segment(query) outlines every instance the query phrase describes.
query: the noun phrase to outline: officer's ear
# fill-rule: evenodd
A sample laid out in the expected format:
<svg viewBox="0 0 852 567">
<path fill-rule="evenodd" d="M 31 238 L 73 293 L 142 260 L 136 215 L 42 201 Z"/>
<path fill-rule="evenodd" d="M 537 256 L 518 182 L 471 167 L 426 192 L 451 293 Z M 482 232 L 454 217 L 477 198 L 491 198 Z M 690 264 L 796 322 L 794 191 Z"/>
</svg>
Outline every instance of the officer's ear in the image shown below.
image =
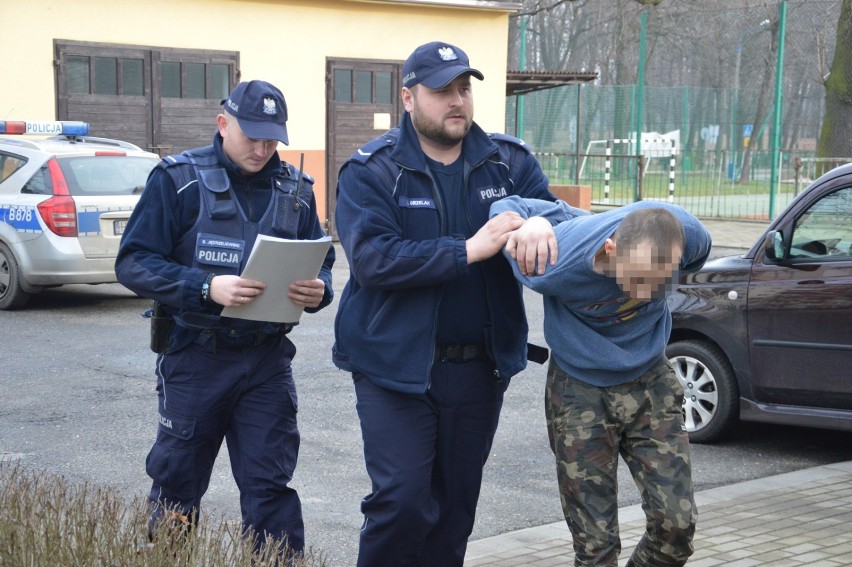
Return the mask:
<svg viewBox="0 0 852 567">
<path fill-rule="evenodd" d="M 405 110 L 411 113 L 413 109 L 413 99 L 415 95 L 414 90 L 418 87 L 415 84 L 412 88 L 402 87 L 401 92 L 401 99 L 403 103 Z"/>
<path fill-rule="evenodd" d="M 227 133 L 229 121 L 228 122 L 228 117 L 221 113 L 217 115 L 217 124 L 218 130 L 221 136 L 225 138 Z"/>
</svg>

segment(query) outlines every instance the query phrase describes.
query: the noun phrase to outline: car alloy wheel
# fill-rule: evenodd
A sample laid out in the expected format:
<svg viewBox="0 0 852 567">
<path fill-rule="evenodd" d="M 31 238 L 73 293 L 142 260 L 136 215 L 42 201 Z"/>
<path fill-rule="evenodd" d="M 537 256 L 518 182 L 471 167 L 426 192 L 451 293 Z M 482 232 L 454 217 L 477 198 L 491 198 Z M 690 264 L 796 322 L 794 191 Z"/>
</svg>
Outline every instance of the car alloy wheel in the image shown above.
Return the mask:
<svg viewBox="0 0 852 567">
<path fill-rule="evenodd" d="M 700 443 L 716 441 L 738 420 L 738 408 L 739 394 L 729 363 L 719 349 L 705 341 L 688 340 L 671 343 L 665 351 L 684 390 L 684 420 L 691 441 Z"/>
</svg>

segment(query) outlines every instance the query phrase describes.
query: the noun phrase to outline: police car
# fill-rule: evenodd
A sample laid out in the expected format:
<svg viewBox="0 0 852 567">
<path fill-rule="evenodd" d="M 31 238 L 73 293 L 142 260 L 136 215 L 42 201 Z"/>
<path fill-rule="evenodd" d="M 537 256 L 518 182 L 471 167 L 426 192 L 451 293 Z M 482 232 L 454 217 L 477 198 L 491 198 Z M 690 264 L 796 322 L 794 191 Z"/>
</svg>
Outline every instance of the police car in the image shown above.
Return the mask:
<svg viewBox="0 0 852 567">
<path fill-rule="evenodd" d="M 24 307 L 31 295 L 46 288 L 68 284 L 94 284 L 115 282 L 114 262 L 123 229 L 145 185 L 148 174 L 159 161 L 159 156 L 126 142 L 88 136 L 88 124 L 81 122 L 28 122 L 0 121 L 0 311 Z"/>
</svg>

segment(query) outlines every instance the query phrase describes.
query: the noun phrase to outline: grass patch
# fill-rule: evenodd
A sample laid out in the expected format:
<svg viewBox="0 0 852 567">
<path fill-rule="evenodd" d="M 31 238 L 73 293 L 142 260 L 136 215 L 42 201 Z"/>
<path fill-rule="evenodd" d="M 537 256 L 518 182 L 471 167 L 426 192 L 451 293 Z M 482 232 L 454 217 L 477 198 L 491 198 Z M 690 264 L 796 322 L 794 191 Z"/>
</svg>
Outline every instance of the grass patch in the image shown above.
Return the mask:
<svg viewBox="0 0 852 567">
<path fill-rule="evenodd" d="M 149 509 L 147 499 L 139 498 L 128 501 L 114 489 L 96 486 L 90 483 L 74 484 L 59 475 L 29 470 L 19 463 L 0 462 L 0 564 L 38 567 L 62 565 L 99 566 L 147 566 L 262 567 L 266 566 L 325 567 L 323 556 L 309 549 L 299 558 L 289 558 L 278 541 L 268 540 L 255 551 L 251 534 L 243 536 L 241 522 L 216 521 L 205 515 L 191 531 L 179 520 L 173 523 L 161 522 L 156 531 L 153 544 L 148 544 L 147 527 Z"/>
</svg>

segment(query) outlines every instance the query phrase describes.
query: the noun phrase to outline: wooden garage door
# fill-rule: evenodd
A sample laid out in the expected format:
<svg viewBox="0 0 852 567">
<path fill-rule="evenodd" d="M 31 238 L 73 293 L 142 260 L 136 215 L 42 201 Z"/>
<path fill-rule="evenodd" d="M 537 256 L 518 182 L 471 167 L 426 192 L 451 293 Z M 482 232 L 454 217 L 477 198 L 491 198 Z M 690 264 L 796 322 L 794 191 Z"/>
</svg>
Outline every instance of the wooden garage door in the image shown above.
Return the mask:
<svg viewBox="0 0 852 567">
<path fill-rule="evenodd" d="M 401 116 L 402 106 L 399 97 L 402 62 L 382 62 L 347 59 L 334 59 L 327 62 L 327 96 L 328 106 L 327 161 L 329 232 L 337 239 L 333 213 L 336 202 L 336 188 L 339 168 L 359 147 L 397 124 Z"/>
<path fill-rule="evenodd" d="M 121 139 L 164 155 L 210 144 L 215 130 L 215 117 L 221 108 L 220 104 L 238 80 L 238 53 L 119 45 L 57 40 L 55 44 L 56 66 L 57 116 L 59 120 L 81 120 L 90 124 L 90 135 Z"/>
</svg>

